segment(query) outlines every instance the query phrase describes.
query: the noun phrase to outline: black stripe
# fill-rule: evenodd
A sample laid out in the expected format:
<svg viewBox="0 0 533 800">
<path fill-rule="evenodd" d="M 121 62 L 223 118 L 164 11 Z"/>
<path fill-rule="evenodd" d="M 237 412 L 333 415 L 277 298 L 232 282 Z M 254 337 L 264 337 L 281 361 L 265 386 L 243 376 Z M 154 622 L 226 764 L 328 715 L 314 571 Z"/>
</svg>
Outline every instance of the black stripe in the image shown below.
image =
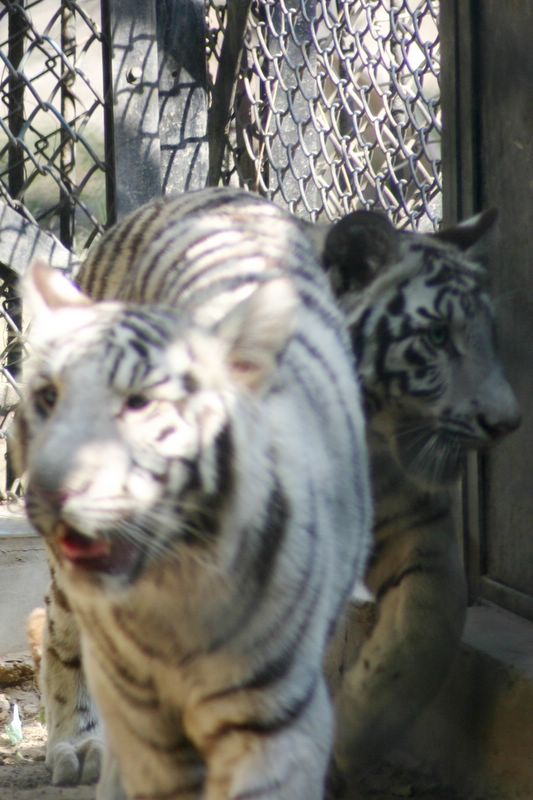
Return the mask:
<svg viewBox="0 0 533 800">
<path fill-rule="evenodd" d="M 79 725 L 76 732 L 77 734 L 82 735 L 88 733 L 98 727 L 99 722 L 97 718 L 93 718 L 88 720 L 84 723 Z"/>
<path fill-rule="evenodd" d="M 129 345 L 137 354 L 140 358 L 144 359 L 148 358 L 149 351 L 145 344 L 138 339 L 130 340 Z"/>
<path fill-rule="evenodd" d="M 125 353 L 124 348 L 116 345 L 112 348 L 116 351 L 116 353 L 111 364 L 108 370 L 108 385 L 112 386 L 116 378 L 116 376 L 125 357 Z M 111 354 L 108 352 L 108 356 Z M 109 352 L 111 349 L 109 347 Z"/>
<path fill-rule="evenodd" d="M 300 719 L 313 700 L 318 685 L 319 675 L 314 674 L 310 683 L 300 695 L 296 697 L 277 714 L 243 722 L 223 722 L 209 735 L 208 740 L 210 747 L 222 738 L 236 732 L 261 736 L 269 736 L 280 732 L 291 726 Z"/>
<path fill-rule="evenodd" d="M 167 205 L 168 217 L 168 229 L 175 234 L 151 255 L 150 262 L 144 270 L 139 293 L 141 297 L 145 295 L 151 276 L 157 269 L 162 255 L 175 246 L 176 240 L 181 240 L 183 228 L 187 223 L 189 217 L 193 218 L 192 223 L 196 222 L 210 216 L 210 212 L 213 208 L 217 210 L 228 204 L 235 206 L 243 204 L 250 204 L 250 197 L 232 193 L 228 196 L 215 196 L 210 200 L 206 201 L 199 198 L 201 202 L 191 205 L 187 204 L 186 213 L 182 212 L 183 203 L 181 199 L 176 203 Z M 185 248 L 175 250 L 172 266 L 176 271 L 182 272 L 186 271 L 186 265 L 191 263 L 186 256 L 187 249 L 196 245 L 200 242 L 208 239 L 212 235 L 228 228 L 221 228 L 219 221 L 217 227 L 207 233 L 201 238 L 197 237 L 187 243 Z M 169 274 L 165 274 L 155 292 L 155 296 L 159 297 Z M 249 228 L 245 226 L 243 230 L 249 233 Z M 186 284 L 179 291 L 184 291 Z M 176 230 L 172 231 L 175 225 Z M 231 227 L 234 228 L 234 222 Z M 208 270 L 212 269 L 211 265 Z"/>
<path fill-rule="evenodd" d="M 135 337 L 145 342 L 154 347 L 159 348 L 168 340 L 169 336 L 168 328 L 158 324 L 153 314 L 148 314 L 141 309 L 137 308 L 131 308 L 126 310 L 119 322 L 120 327 L 134 334 Z M 158 311 L 158 319 L 162 319 L 162 314 Z"/>
<path fill-rule="evenodd" d="M 336 339 L 341 345 L 344 351 L 349 353 L 351 363 L 352 360 L 352 351 L 349 345 L 349 341 L 346 330 L 341 323 L 337 314 L 333 310 L 334 307 L 332 303 L 323 303 L 323 295 L 317 296 L 304 290 L 300 290 L 299 294 L 305 307 L 310 310 L 318 316 L 325 327 L 334 333 Z"/>
<path fill-rule="evenodd" d="M 56 694 L 55 692 L 52 698 L 55 703 L 60 706 L 66 706 L 68 703 L 70 698 L 68 699 L 63 695 L 57 692 Z"/>
<path fill-rule="evenodd" d="M 234 454 L 233 438 L 230 425 L 227 422 L 222 429 L 217 435 L 214 444 L 215 452 L 216 474 L 216 492 L 222 498 L 227 499 L 233 494 L 234 484 L 234 472 L 233 468 Z"/>
<path fill-rule="evenodd" d="M 96 645 L 95 653 L 99 647 L 101 652 L 106 654 L 121 680 L 138 693 L 134 697 L 130 695 L 131 702 L 151 704 L 143 697 L 138 696 L 149 694 L 152 699 L 155 693 L 152 679 L 140 680 L 134 675 L 126 664 L 117 647 L 110 632 L 106 631 L 97 618 L 92 615 L 87 615 L 79 611 L 84 625 L 90 633 L 90 637 Z M 114 618 L 124 633 L 129 634 L 123 623 L 122 611 L 117 607 L 112 610 Z"/>
<path fill-rule="evenodd" d="M 297 333 L 294 338 L 320 366 L 327 379 L 329 385 L 334 388 L 337 396 L 337 407 L 341 409 L 344 419 L 345 426 L 349 433 L 351 451 L 356 452 L 364 446 L 364 441 L 358 439 L 351 411 L 346 404 L 344 395 L 337 380 L 338 376 L 333 370 L 330 364 L 316 348 L 301 334 Z M 361 477 L 358 471 L 354 470 L 354 477 L 357 483 L 356 490 L 360 497 L 365 497 L 365 489 L 360 481 Z M 321 416 L 321 411 L 316 405 L 316 400 L 313 391 L 310 395 L 308 388 L 306 392 L 308 396 L 311 407 L 315 409 Z M 300 384 L 306 386 L 301 373 L 298 376 Z M 354 392 L 353 401 L 357 399 Z"/>
<path fill-rule="evenodd" d="M 112 686 L 117 694 L 121 697 L 122 701 L 130 707 L 151 711 L 157 713 L 161 711 L 159 700 L 155 694 L 151 694 L 143 697 L 136 693 L 128 690 L 133 684 L 123 667 L 111 658 L 105 661 L 97 655 L 92 656 L 98 661 L 98 667 Z M 109 669 L 109 661 L 114 669 Z"/>
<path fill-rule="evenodd" d="M 129 227 L 125 225 L 120 229 L 114 227 L 104 234 L 97 244 L 94 250 L 91 250 L 85 263 L 82 265 L 78 279 L 79 284 L 89 296 L 94 297 L 94 285 L 97 279 L 103 280 L 105 293 L 106 276 L 102 276 L 101 269 L 106 257 L 106 251 L 112 247 L 108 258 L 117 252 L 122 246 L 129 234 Z M 101 299 L 97 297 L 94 299 Z"/>
<path fill-rule="evenodd" d="M 52 597 L 52 599 L 57 605 L 60 609 L 67 612 L 71 613 L 71 607 L 66 595 L 59 587 L 55 579 L 55 574 L 52 574 L 52 581 L 50 589 Z"/>
<path fill-rule="evenodd" d="M 293 592 L 290 598 L 290 606 L 281 607 L 281 598 L 279 598 L 277 613 L 275 617 L 274 624 L 262 632 L 260 636 L 254 640 L 248 648 L 249 652 L 262 652 L 268 649 L 271 644 L 280 644 L 279 618 L 284 616 L 292 620 L 294 616 L 295 596 L 297 608 L 303 607 L 304 600 L 306 593 L 312 594 L 306 613 L 315 603 L 321 592 L 322 570 L 322 564 L 317 559 L 316 555 L 318 540 L 316 523 L 317 517 L 316 500 L 310 488 L 307 501 L 308 515 L 307 523 L 302 525 L 307 532 L 310 545 L 307 549 L 307 558 L 302 570 L 298 586 L 293 586 Z M 313 587 L 312 575 L 317 581 L 317 585 Z M 256 613 L 261 614 L 261 607 L 256 607 Z M 318 563 L 318 572 L 314 569 Z"/>
<path fill-rule="evenodd" d="M 240 551 L 241 570 L 244 570 L 243 581 L 240 593 L 242 595 L 238 614 L 233 617 L 231 624 L 212 641 L 207 652 L 213 653 L 235 636 L 238 636 L 249 623 L 251 617 L 261 612 L 261 600 L 267 596 L 266 585 L 272 576 L 285 536 L 290 513 L 289 503 L 278 480 L 275 479 L 264 513 L 264 522 L 261 530 L 244 531 L 244 540 L 258 546 L 252 558 L 252 562 Z"/>
<path fill-rule="evenodd" d="M 352 344 L 352 348 L 356 362 L 361 361 L 361 357 L 366 346 L 367 342 L 366 323 L 372 313 L 372 308 L 367 308 L 361 315 L 357 321 L 357 322 L 350 326 L 350 340 Z"/>
<path fill-rule="evenodd" d="M 261 530 L 242 530 L 242 537 L 245 542 L 260 543 L 251 561 L 241 549 L 239 553 L 239 564 L 243 581 L 239 585 L 240 600 L 237 613 L 228 618 L 228 626 L 218 631 L 218 635 L 212 639 L 207 649 L 189 652 L 179 662 L 180 667 L 186 667 L 197 658 L 214 653 L 242 632 L 249 624 L 251 618 L 261 613 L 262 606 L 261 601 L 268 595 L 265 587 L 275 568 L 275 563 L 284 539 L 289 512 L 289 505 L 281 487 L 276 480 L 270 493 L 265 513 L 265 521 Z M 234 581 L 236 586 L 240 576 L 236 575 Z"/>
<path fill-rule="evenodd" d="M 154 202 L 152 210 L 146 216 L 143 220 L 141 226 L 128 243 L 128 256 L 130 263 L 130 271 L 138 256 L 139 250 L 145 240 L 149 247 L 154 238 L 155 231 L 151 230 L 152 223 L 159 219 L 165 208 L 166 204 L 164 200 L 159 200 Z M 125 225 L 130 231 L 138 216 L 134 215 Z M 110 257 L 111 263 L 113 267 L 113 262 L 118 254 L 116 250 Z M 140 216 L 149 209 L 145 206 L 139 210 Z M 124 276 L 128 275 L 125 272 Z"/>
<path fill-rule="evenodd" d="M 241 212 L 241 206 L 249 206 L 254 209 L 264 206 L 272 210 L 272 204 L 258 196 L 236 188 L 224 187 L 213 187 L 208 190 L 199 190 L 171 201 L 168 208 L 174 213 L 180 212 L 180 218 L 185 219 L 190 216 L 197 218 L 204 216 L 209 217 L 212 210 L 224 209 L 228 205 L 236 206 Z M 184 205 L 188 206 L 186 212 L 182 215 L 181 210 Z"/>
<path fill-rule="evenodd" d="M 146 296 L 148 286 L 153 275 L 157 270 L 159 266 L 161 257 L 170 250 L 172 253 L 171 269 L 176 273 L 184 271 L 185 255 L 187 248 L 176 246 L 176 242 L 181 242 L 183 234 L 183 220 L 178 221 L 182 224 L 174 229 L 175 221 L 171 220 L 168 230 L 173 234 L 167 239 L 156 249 L 150 252 L 150 260 L 143 270 L 141 283 L 139 289 L 139 295 L 141 298 Z M 153 293 L 153 296 L 159 299 L 160 294 L 168 276 L 168 271 L 163 274 L 163 280 Z"/>
<path fill-rule="evenodd" d="M 282 641 L 282 653 L 275 658 L 264 663 L 257 672 L 241 683 L 232 685 L 203 697 L 202 704 L 220 700 L 242 692 L 259 691 L 267 689 L 288 676 L 295 662 L 300 654 L 298 648 L 305 634 L 308 630 L 310 621 L 315 611 L 322 594 L 322 587 L 320 583 L 315 589 L 308 604 L 304 615 L 299 623 L 295 634 L 290 641 Z M 253 652 L 259 650 L 260 645 L 256 643 L 249 650 Z M 277 628 L 279 639 L 279 622 Z M 300 583 L 306 585 L 305 580 Z M 266 642 L 262 642 L 263 648 Z"/>
<path fill-rule="evenodd" d="M 383 582 L 376 592 L 375 597 L 378 604 L 388 592 L 400 586 L 407 577 L 417 574 L 424 574 L 429 575 L 434 574 L 437 570 L 424 564 L 416 563 L 411 565 Z"/>
<path fill-rule="evenodd" d="M 102 237 L 94 253 L 90 254 L 87 264 L 88 269 L 90 265 L 89 281 L 86 280 L 86 269 L 82 267 L 81 278 L 81 283 L 88 294 L 93 297 L 96 279 L 100 279 L 103 283 L 97 299 L 101 299 L 106 291 L 108 278 L 116 264 L 120 259 L 124 245 L 129 251 L 130 271 L 139 247 L 153 221 L 159 217 L 164 206 L 164 201 L 156 201 L 152 209 L 147 215 L 136 234 L 130 238 L 132 232 L 132 228 L 148 210 L 146 205 L 129 215 Z M 102 275 L 102 262 L 107 268 L 107 274 Z M 127 272 L 123 272 L 122 278 L 127 277 Z"/>
<path fill-rule="evenodd" d="M 256 534 L 259 545 L 255 558 L 255 563 L 252 568 L 256 582 L 263 592 L 265 586 L 270 580 L 276 564 L 279 553 L 282 547 L 290 520 L 290 504 L 278 480 L 276 477 L 267 505 L 265 522 L 261 531 Z"/>
<path fill-rule="evenodd" d="M 413 341 L 405 348 L 404 355 L 405 359 L 407 363 L 416 366 L 423 367 L 427 364 L 428 358 L 420 354 L 417 350 L 417 344 Z"/>
<path fill-rule="evenodd" d="M 47 648 L 47 652 L 50 657 L 56 660 L 64 667 L 68 670 L 81 670 L 81 658 L 78 656 L 70 658 L 65 658 L 61 657 L 57 649 L 54 646 L 50 645 Z"/>
<path fill-rule="evenodd" d="M 403 292 L 399 291 L 388 301 L 386 308 L 387 312 L 395 316 L 401 315 L 405 309 L 405 298 Z"/>
</svg>

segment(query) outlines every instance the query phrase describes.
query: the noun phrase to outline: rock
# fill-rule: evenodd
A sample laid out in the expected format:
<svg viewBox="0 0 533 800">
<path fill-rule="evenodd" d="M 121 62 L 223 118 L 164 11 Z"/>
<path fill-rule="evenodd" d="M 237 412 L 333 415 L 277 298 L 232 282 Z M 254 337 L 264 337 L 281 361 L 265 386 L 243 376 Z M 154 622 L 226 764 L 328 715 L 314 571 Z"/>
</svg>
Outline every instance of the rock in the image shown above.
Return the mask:
<svg viewBox="0 0 533 800">
<path fill-rule="evenodd" d="M 34 670 L 32 662 L 29 656 L 24 655 L 9 657 L 0 660 L 0 688 L 20 685 L 26 681 L 34 678 Z"/>
<path fill-rule="evenodd" d="M 28 747 L 25 747 L 21 752 L 23 758 L 30 761 L 41 762 L 45 760 L 45 751 L 44 747 L 36 746 L 32 746 Z"/>
</svg>

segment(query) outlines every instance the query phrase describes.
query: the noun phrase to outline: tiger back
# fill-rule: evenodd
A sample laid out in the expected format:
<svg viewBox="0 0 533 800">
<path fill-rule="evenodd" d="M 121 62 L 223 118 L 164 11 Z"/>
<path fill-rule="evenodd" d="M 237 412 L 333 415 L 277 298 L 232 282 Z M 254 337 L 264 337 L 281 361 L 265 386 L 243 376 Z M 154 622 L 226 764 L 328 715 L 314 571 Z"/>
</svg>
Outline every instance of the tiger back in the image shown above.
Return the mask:
<svg viewBox="0 0 533 800">
<path fill-rule="evenodd" d="M 211 190 L 144 207 L 111 230 L 92 253 L 77 279 L 88 294 L 79 293 L 60 275 L 38 264 L 26 282 L 26 302 L 33 312 L 32 343 L 19 426 L 28 474 L 27 507 L 31 521 L 47 542 L 54 578 L 48 617 L 70 615 L 69 647 L 81 631 L 82 663 L 103 718 L 109 742 L 98 798 L 110 800 L 121 798 L 116 762 L 127 797 L 224 799 L 255 796 L 292 799 L 321 797 L 332 737 L 332 713 L 323 675 L 324 650 L 355 579 L 364 572 L 369 535 L 370 509 L 364 429 L 348 338 L 311 246 L 290 217 L 267 202 L 234 190 Z M 48 685 L 43 689 L 53 705 L 65 671 L 78 669 L 77 680 L 83 683 L 83 672 L 61 655 L 57 624 L 47 631 Z M 51 768 L 63 770 L 66 755 L 84 760 L 83 731 L 52 730 Z"/>
</svg>

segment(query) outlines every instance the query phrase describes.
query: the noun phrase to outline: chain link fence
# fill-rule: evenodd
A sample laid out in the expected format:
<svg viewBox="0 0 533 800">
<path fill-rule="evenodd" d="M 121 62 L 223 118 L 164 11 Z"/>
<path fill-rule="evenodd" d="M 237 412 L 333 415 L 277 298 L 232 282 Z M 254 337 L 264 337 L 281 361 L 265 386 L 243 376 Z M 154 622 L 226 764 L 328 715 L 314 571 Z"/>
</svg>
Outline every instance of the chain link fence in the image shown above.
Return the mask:
<svg viewBox="0 0 533 800">
<path fill-rule="evenodd" d="M 200 46 L 188 72 L 201 74 L 196 83 L 209 101 L 207 132 L 209 147 L 208 182 L 246 186 L 310 220 L 332 220 L 356 208 L 382 208 L 398 226 L 432 230 L 440 223 L 441 211 L 438 0 L 204 0 L 148 0 L 142 8 L 131 0 L 5 0 L 0 7 L 0 345 L 0 446 L 5 443 L 5 433 L 15 406 L 23 348 L 23 321 L 15 290 L 20 265 L 39 253 L 38 231 L 47 234 L 48 250 L 58 244 L 58 262 L 67 267 L 69 250 L 79 254 L 103 231 L 111 216 L 113 177 L 121 148 L 109 145 L 118 95 L 124 108 L 141 108 L 144 116 L 155 93 L 159 117 L 145 129 L 152 143 L 154 126 L 167 134 L 160 147 L 166 165 L 184 156 L 180 119 L 174 119 L 167 101 L 182 67 L 169 60 L 167 21 L 184 18 L 184 3 L 205 13 L 205 53 Z M 112 46 L 120 55 L 124 82 L 110 80 Z M 119 30 L 108 24 L 115 7 L 128 8 L 130 16 Z M 129 66 L 128 59 L 140 42 L 150 42 L 138 66 Z M 8 464 L 6 480 L 0 478 L 0 498 L 13 488 L 15 476 Z M 148 83 L 148 62 L 161 65 L 154 81 Z M 179 49 L 203 39 L 182 34 Z M 144 28 L 139 35 L 133 21 L 142 15 Z M 130 198 L 137 198 L 138 186 L 131 186 Z M 161 63 L 170 64 L 162 81 Z M 201 127 L 196 119 L 192 143 Z M 116 130 L 129 128 L 115 119 Z M 187 94 L 182 108 L 192 108 Z M 161 192 L 169 185 L 161 178 Z M 115 173 L 128 176 L 128 169 Z"/>
<path fill-rule="evenodd" d="M 0 15 L 0 199 L 32 222 L 53 233 L 70 249 L 82 249 L 106 223 L 104 133 L 104 104 L 102 78 L 102 38 L 99 1 L 63 2 L 44 0 L 23 3 L 5 0 Z"/>
<path fill-rule="evenodd" d="M 434 0 L 270 0 L 232 4 L 209 0 L 209 27 L 208 52 L 213 100 L 210 147 L 212 182 L 244 184 L 307 218 L 333 220 L 355 208 L 379 208 L 385 210 L 397 225 L 429 230 L 436 228 L 441 218 L 438 2 Z M 236 76 L 233 101 L 221 109 L 220 97 L 232 97 L 227 82 L 232 80 L 231 66 Z M 246 26 L 238 12 L 239 6 L 250 6 Z"/>
<path fill-rule="evenodd" d="M 24 347 L 22 314 L 16 291 L 16 273 L 11 268 L 27 246 L 21 235 L 25 223 L 50 233 L 71 250 L 82 250 L 104 227 L 107 219 L 105 177 L 107 169 L 104 156 L 104 96 L 102 80 L 103 50 L 99 1 L 89 0 L 77 3 L 46 0 L 16 2 L 5 0 L 0 7 L 0 240 L 3 244 L 0 262 L 0 423 L 0 444 L 6 457 L 5 436 L 18 396 L 17 390 Z M 0 483 L 0 496 L 13 487 L 16 477 L 8 463 L 5 477 Z M 21 227 L 13 228 L 15 214 L 21 218 Z"/>
</svg>

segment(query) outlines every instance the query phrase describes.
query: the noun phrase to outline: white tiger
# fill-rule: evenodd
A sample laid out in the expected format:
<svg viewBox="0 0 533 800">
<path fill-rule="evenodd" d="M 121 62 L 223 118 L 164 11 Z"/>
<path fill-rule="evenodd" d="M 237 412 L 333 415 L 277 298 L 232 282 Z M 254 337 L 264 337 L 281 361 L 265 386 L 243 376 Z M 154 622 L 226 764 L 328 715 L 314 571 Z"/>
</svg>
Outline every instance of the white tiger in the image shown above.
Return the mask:
<svg viewBox="0 0 533 800">
<path fill-rule="evenodd" d="M 61 275 L 37 263 L 24 282 L 24 301 L 33 321 L 18 432 L 28 475 L 26 503 L 30 520 L 47 541 L 53 577 L 45 645 L 43 683 L 50 731 L 49 762 L 56 780 L 90 778 L 98 768 L 98 721 L 84 682 L 82 664 L 102 715 L 109 743 L 98 793 L 99 800 L 122 798 L 118 772 L 129 800 L 229 800 L 321 798 L 333 735 L 332 712 L 323 674 L 324 651 L 355 579 L 363 575 L 369 538 L 370 507 L 363 421 L 348 337 L 310 243 L 292 218 L 268 202 L 239 191 L 216 189 L 142 207 L 109 231 L 94 250 L 78 279 L 89 294 L 80 293 Z"/>
<path fill-rule="evenodd" d="M 307 229 L 313 235 L 341 307 L 345 311 L 364 395 L 375 514 L 373 550 L 364 581 L 375 599 L 369 632 L 351 664 L 349 654 L 337 703 L 339 732 L 337 755 L 346 773 L 356 785 L 361 769 L 385 756 L 407 733 L 411 724 L 437 694 L 449 672 L 459 646 L 466 608 L 465 577 L 452 516 L 451 491 L 461 474 L 467 452 L 486 449 L 517 428 L 521 416 L 514 393 L 506 379 L 495 348 L 494 312 L 484 263 L 489 234 L 497 216 L 489 210 L 461 224 L 432 235 L 397 231 L 381 213 L 358 211 L 330 227 Z M 369 629 L 369 607 L 354 610 L 360 629 Z"/>
</svg>

